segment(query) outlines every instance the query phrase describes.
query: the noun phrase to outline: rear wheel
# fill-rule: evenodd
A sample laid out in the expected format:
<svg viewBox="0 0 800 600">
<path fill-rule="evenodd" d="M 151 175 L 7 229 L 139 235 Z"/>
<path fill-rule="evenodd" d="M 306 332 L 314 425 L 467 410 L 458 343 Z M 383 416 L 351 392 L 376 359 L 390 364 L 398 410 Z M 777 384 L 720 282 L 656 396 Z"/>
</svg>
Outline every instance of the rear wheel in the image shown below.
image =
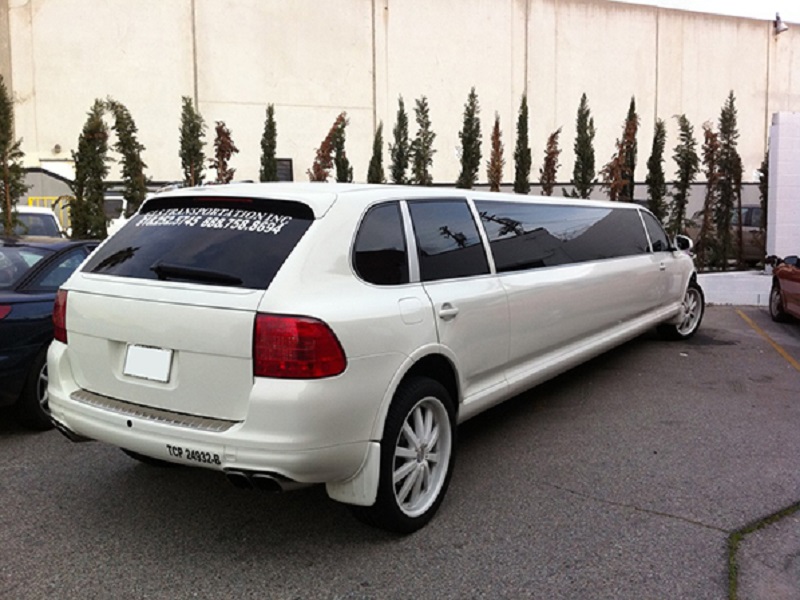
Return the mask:
<svg viewBox="0 0 800 600">
<path fill-rule="evenodd" d="M 455 445 L 455 410 L 449 394 L 441 384 L 428 378 L 416 377 L 403 383 L 397 393 L 387 415 L 381 446 L 380 475 L 376 503 L 369 507 L 350 507 L 355 516 L 367 524 L 391 531 L 406 534 L 418 530 L 430 521 L 440 506 L 448 486 L 453 466 Z"/>
<path fill-rule="evenodd" d="M 50 417 L 48 387 L 47 358 L 47 350 L 45 347 L 36 357 L 33 364 L 16 407 L 18 420 L 27 427 L 42 431 L 51 429 L 53 425 Z"/>
<path fill-rule="evenodd" d="M 780 285 L 776 280 L 772 286 L 769 298 L 769 310 L 772 320 L 776 322 L 786 322 L 789 318 L 788 314 L 783 309 Z"/>
<path fill-rule="evenodd" d="M 695 280 L 692 280 L 687 288 L 682 305 L 682 314 L 681 321 L 677 324 L 663 324 L 658 327 L 658 331 L 664 338 L 674 340 L 683 340 L 688 339 L 694 335 L 699 328 L 704 312 L 704 296 L 702 290 Z"/>
</svg>

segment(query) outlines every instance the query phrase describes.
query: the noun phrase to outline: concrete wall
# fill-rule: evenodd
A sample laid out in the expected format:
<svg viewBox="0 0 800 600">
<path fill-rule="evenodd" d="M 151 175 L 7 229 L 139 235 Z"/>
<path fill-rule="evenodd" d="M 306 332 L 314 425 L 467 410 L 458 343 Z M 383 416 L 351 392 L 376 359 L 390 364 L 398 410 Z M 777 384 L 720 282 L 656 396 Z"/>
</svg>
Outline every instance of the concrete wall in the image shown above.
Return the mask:
<svg viewBox="0 0 800 600">
<path fill-rule="evenodd" d="M 800 113 L 781 112 L 774 115 L 770 140 L 769 193 L 766 250 L 768 255 L 775 255 L 782 257 L 789 255 L 800 255 L 800 238 L 797 234 L 800 230 Z"/>
<path fill-rule="evenodd" d="M 110 95 L 128 106 L 139 128 L 149 175 L 155 180 L 179 180 L 178 135 L 181 95 L 194 97 L 209 126 L 207 154 L 211 152 L 214 120 L 225 120 L 240 151 L 231 161 L 239 179 L 257 179 L 266 104 L 276 104 L 279 156 L 294 159 L 294 179 L 304 179 L 317 148 L 339 112 L 348 111 L 347 149 L 356 180 L 365 180 L 375 125 L 383 121 L 385 142 L 390 142 L 399 96 L 403 95 L 414 135 L 414 100 L 427 95 L 436 138 L 433 174 L 436 182 L 453 182 L 459 174 L 459 132 L 466 95 L 474 85 L 481 105 L 484 161 L 488 158 L 490 130 L 495 112 L 501 117 L 506 155 L 505 181 L 512 181 L 516 115 L 521 94 L 527 90 L 531 112 L 530 135 L 536 181 L 548 133 L 562 126 L 560 181 L 571 179 L 575 115 L 581 94 L 586 92 L 598 132 L 595 142 L 598 170 L 610 157 L 633 95 L 641 118 L 637 178 L 643 181 L 656 117 L 668 121 L 667 177 L 676 171 L 671 156 L 678 137 L 674 115 L 685 112 L 694 125 L 699 148 L 704 120 L 716 121 L 729 90 L 736 94 L 746 182 L 763 159 L 770 116 L 774 110 L 800 110 L 800 26 L 774 37 L 770 22 L 676 11 L 597 0 L 299 0 L 137 0 L 0 0 L 0 33 L 7 13 L 10 35 L 6 50 L 0 36 L 0 68 L 11 73 L 18 129 L 29 166 L 47 165 L 70 156 L 94 98 Z"/>
</svg>

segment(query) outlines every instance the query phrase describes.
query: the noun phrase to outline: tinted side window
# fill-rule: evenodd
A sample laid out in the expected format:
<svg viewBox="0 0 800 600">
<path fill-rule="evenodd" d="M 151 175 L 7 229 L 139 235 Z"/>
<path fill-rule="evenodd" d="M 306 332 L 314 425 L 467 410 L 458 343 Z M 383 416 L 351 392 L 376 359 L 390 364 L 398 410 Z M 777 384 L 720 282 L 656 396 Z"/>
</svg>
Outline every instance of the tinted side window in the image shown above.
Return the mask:
<svg viewBox="0 0 800 600">
<path fill-rule="evenodd" d="M 661 225 L 653 215 L 647 212 L 641 212 L 647 232 L 651 241 L 652 248 L 651 252 L 659 252 L 668 251 L 670 248 L 669 240 Z"/>
<path fill-rule="evenodd" d="M 639 254 L 647 251 L 647 239 L 637 211 L 629 209 L 615 209 L 599 207 L 479 201 L 476 205 L 489 238 L 496 265 L 498 271 L 509 271 L 552 266 Z"/>
<path fill-rule="evenodd" d="M 762 211 L 760 207 L 753 207 L 746 210 L 743 210 L 744 214 L 744 225 L 752 227 L 760 227 L 762 218 Z"/>
<path fill-rule="evenodd" d="M 363 219 L 356 238 L 354 253 L 354 264 L 356 272 L 367 282 L 382 285 L 395 285 L 408 283 L 409 279 L 407 251 L 399 206 L 394 202 L 371 208 Z"/>
<path fill-rule="evenodd" d="M 39 274 L 29 287 L 29 289 L 40 291 L 54 291 L 61 286 L 86 257 L 86 250 L 81 247 L 71 250 L 59 259 L 48 266 L 43 272 Z"/>
<path fill-rule="evenodd" d="M 294 202 L 244 198 L 176 197 L 151 200 L 93 255 L 83 268 L 84 272 L 131 278 L 160 279 L 259 289 L 266 289 L 279 269 L 313 221 L 313 213 L 308 206 Z"/>
<path fill-rule="evenodd" d="M 426 281 L 479 275 L 489 273 L 488 263 L 477 227 L 465 200 L 440 200 L 435 201 L 410 201 L 408 204 L 411 215 L 418 247 L 421 280 Z"/>
</svg>

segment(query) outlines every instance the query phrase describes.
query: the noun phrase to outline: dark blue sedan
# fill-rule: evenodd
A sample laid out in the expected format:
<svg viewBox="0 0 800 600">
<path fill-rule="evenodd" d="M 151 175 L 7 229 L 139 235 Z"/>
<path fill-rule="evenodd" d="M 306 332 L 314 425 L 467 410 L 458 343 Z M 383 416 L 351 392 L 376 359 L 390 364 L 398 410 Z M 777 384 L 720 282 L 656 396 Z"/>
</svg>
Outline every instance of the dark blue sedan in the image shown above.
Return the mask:
<svg viewBox="0 0 800 600">
<path fill-rule="evenodd" d="M 16 239 L 0 238 L 0 407 L 12 406 L 20 422 L 32 428 L 43 430 L 51 427 L 47 404 L 47 382 L 46 359 L 47 349 L 53 337 L 52 311 L 57 289 L 99 243 L 95 241 L 71 241 L 61 238 Z"/>
</svg>

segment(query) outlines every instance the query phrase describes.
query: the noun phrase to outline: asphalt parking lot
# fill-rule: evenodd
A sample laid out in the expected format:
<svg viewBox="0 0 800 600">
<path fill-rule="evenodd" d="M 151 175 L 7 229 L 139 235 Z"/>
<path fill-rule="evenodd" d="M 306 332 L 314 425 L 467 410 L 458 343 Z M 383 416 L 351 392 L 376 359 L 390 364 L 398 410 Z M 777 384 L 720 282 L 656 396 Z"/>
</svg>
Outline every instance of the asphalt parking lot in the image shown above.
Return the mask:
<svg viewBox="0 0 800 600">
<path fill-rule="evenodd" d="M 158 469 L 136 463 L 114 448 L 96 443 L 74 444 L 54 432 L 35 434 L 19 429 L 6 414 L 0 416 L 0 598 L 275 598 L 279 599 L 456 598 L 656 598 L 717 599 L 729 597 L 730 535 L 800 502 L 800 323 L 773 324 L 764 308 L 709 307 L 701 331 L 689 342 L 663 342 L 650 333 L 480 416 L 460 428 L 458 461 L 447 499 L 432 524 L 412 536 L 398 538 L 359 524 L 344 507 L 327 500 L 322 487 L 277 496 L 236 489 L 217 473 L 188 468 Z M 800 513 L 795 512 L 743 537 L 736 553 L 738 598 L 800 598 Z"/>
</svg>

